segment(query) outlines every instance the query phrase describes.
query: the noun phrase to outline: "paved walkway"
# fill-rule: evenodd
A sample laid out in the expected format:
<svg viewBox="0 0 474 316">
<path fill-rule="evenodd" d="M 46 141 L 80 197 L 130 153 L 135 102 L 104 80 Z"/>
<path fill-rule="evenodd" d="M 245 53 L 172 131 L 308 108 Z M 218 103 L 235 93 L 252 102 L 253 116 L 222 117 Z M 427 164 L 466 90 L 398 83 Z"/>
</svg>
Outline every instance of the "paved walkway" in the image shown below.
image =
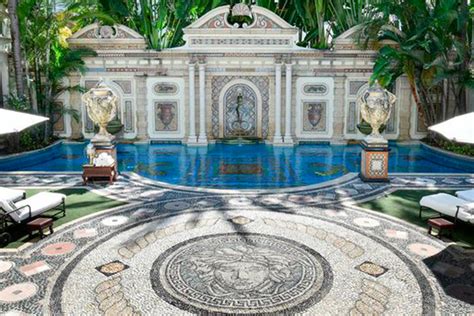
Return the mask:
<svg viewBox="0 0 474 316">
<path fill-rule="evenodd" d="M 258 315 L 281 314 L 399 314 L 468 313 L 474 312 L 474 254 L 429 236 L 422 230 L 401 221 L 355 207 L 356 202 L 373 198 L 399 188 L 419 189 L 434 188 L 474 188 L 474 175 L 392 175 L 390 183 L 366 184 L 352 174 L 331 185 L 275 192 L 224 192 L 213 190 L 192 191 L 186 188 L 173 189 L 143 179 L 133 174 L 124 174 L 116 184 L 106 187 L 94 186 L 95 192 L 120 200 L 129 200 L 131 204 L 84 219 L 63 227 L 47 238 L 21 251 L 3 255 L 0 262 L 0 311 L 18 311 L 32 314 L 105 315 L 135 314 L 184 315 L 189 313 Z M 58 187 L 82 185 L 78 174 L 2 174 L 0 178 L 0 185 L 28 187 Z"/>
</svg>

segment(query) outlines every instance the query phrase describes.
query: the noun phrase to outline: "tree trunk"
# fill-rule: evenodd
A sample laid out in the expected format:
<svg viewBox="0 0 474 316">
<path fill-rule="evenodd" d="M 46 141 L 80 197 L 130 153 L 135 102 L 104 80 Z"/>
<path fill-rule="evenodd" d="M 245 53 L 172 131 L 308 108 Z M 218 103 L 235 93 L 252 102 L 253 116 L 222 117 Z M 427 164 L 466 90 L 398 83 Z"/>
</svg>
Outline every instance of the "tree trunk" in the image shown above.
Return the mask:
<svg viewBox="0 0 474 316">
<path fill-rule="evenodd" d="M 459 11 L 460 9 L 463 15 L 464 13 L 466 16 L 462 21 L 464 22 L 460 26 L 460 38 L 465 48 L 464 56 L 463 61 L 461 65 L 461 73 L 469 73 L 470 69 L 471 53 L 469 40 L 467 32 L 468 32 L 468 22 L 470 17 L 469 12 L 468 4 L 468 0 L 461 0 Z M 467 90 L 463 82 L 460 82 L 459 101 L 458 99 L 460 109 L 462 113 L 467 113 Z"/>
<path fill-rule="evenodd" d="M 22 61 L 21 46 L 20 39 L 19 22 L 17 14 L 17 10 L 18 0 L 8 0 L 8 11 L 11 23 L 11 30 L 12 46 L 14 63 L 15 73 L 16 86 L 17 90 L 17 96 L 21 98 L 25 97 L 25 90 L 23 74 Z"/>
</svg>

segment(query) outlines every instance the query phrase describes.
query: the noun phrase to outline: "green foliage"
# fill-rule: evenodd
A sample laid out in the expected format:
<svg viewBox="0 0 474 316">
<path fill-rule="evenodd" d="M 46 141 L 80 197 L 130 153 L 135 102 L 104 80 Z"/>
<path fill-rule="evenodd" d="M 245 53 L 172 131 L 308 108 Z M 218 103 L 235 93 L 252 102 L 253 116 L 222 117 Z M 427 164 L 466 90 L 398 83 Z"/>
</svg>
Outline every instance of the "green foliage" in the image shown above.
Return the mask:
<svg viewBox="0 0 474 316">
<path fill-rule="evenodd" d="M 52 127 L 61 116 L 68 112 L 75 119 L 79 118 L 77 112 L 65 108 L 58 100 L 61 94 L 67 91 L 77 91 L 80 87 L 67 85 L 65 79 L 72 72 L 81 72 L 85 70 L 83 58 L 94 55 L 93 51 L 81 49 L 75 50 L 69 48 L 66 40 L 72 33 L 70 27 L 74 28 L 74 23 L 72 19 L 72 13 L 68 11 L 55 11 L 55 1 L 49 0 L 22 0 L 18 6 L 18 14 L 20 22 L 21 42 L 25 57 L 26 73 L 30 82 L 28 87 L 31 110 L 50 118 L 43 133 L 44 140 L 48 140 L 52 134 Z"/>
<path fill-rule="evenodd" d="M 464 144 L 450 141 L 439 136 L 435 136 L 422 140 L 432 146 L 438 147 L 445 150 L 462 155 L 470 156 L 474 157 L 474 145 L 470 144 Z"/>
<path fill-rule="evenodd" d="M 375 7 L 377 18 L 364 24 L 364 33 L 368 39 L 387 40 L 392 43 L 382 47 L 375 63 L 371 82 L 378 80 L 382 86 L 389 86 L 402 75 L 406 75 L 419 112 L 423 117 L 427 126 L 434 124 L 444 118 L 439 114 L 446 111 L 446 103 L 450 101 L 450 96 L 455 99 L 455 106 L 453 114 L 466 112 L 465 87 L 473 87 L 474 81 L 473 74 L 469 68 L 470 58 L 470 41 L 467 34 L 471 34 L 472 21 L 468 19 L 469 13 L 464 0 L 396 0 L 384 0 Z M 438 100 L 446 100 L 444 105 Z M 448 86 L 447 90 L 443 84 Z"/>
<path fill-rule="evenodd" d="M 19 97 L 14 94 L 9 94 L 9 96 L 4 98 L 7 105 L 7 107 L 13 110 L 20 111 L 24 111 L 22 112 L 28 111 L 31 109 L 31 105 L 27 99 L 23 97 Z"/>
</svg>

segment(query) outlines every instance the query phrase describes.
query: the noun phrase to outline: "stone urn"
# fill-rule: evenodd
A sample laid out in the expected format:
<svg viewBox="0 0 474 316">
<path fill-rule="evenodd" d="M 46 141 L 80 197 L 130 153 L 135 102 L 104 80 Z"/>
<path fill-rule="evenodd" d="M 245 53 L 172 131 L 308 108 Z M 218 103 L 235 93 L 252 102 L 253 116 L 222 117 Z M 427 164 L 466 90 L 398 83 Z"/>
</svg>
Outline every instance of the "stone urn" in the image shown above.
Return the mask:
<svg viewBox="0 0 474 316">
<path fill-rule="evenodd" d="M 308 109 L 307 115 L 309 123 L 311 124 L 313 130 L 315 129 L 321 120 L 322 116 L 322 106 L 319 104 L 311 104 L 309 108 Z"/>
<path fill-rule="evenodd" d="M 95 87 L 91 89 L 82 96 L 82 100 L 86 105 L 88 117 L 99 126 L 99 132 L 94 136 L 93 140 L 100 141 L 109 141 L 114 138 L 107 130 L 108 125 L 116 116 L 118 98 L 114 93 L 104 82 L 100 81 Z"/>
<path fill-rule="evenodd" d="M 396 100 L 396 96 L 380 86 L 378 82 L 370 87 L 359 96 L 357 100 L 363 120 L 369 124 L 372 129 L 371 133 L 364 140 L 369 143 L 373 142 L 386 143 L 386 141 L 380 133 L 381 127 L 386 124 L 390 116 L 392 108 Z"/>
<path fill-rule="evenodd" d="M 170 124 L 172 123 L 174 116 L 173 110 L 174 108 L 172 104 L 162 104 L 160 107 L 160 112 L 158 115 L 159 118 L 163 124 L 166 130 L 167 129 L 168 129 Z"/>
</svg>

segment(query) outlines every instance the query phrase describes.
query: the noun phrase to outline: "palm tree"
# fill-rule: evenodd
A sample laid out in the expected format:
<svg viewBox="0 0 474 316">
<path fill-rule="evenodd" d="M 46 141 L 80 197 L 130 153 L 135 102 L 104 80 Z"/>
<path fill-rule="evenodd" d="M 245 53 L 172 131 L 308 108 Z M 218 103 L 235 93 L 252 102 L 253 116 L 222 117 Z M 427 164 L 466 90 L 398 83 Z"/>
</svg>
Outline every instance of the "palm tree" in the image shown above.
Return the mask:
<svg viewBox="0 0 474 316">
<path fill-rule="evenodd" d="M 11 26 L 11 30 L 12 46 L 14 63 L 15 73 L 15 79 L 16 83 L 17 95 L 20 98 L 24 98 L 25 94 L 24 75 L 23 76 L 22 58 L 19 21 L 17 13 L 18 0 L 8 0 L 8 11 L 10 19 Z"/>
<path fill-rule="evenodd" d="M 431 126 L 443 118 L 443 104 L 449 103 L 451 93 L 456 101 L 452 111 L 460 113 L 466 111 L 465 100 L 466 87 L 473 85 L 473 77 L 468 67 L 470 60 L 470 44 L 467 38 L 463 38 L 461 34 L 466 31 L 468 11 L 466 6 L 460 4 L 465 0 L 434 0 L 426 2 L 426 0 L 385 0 L 377 6 L 378 18 L 365 24 L 364 30 L 368 37 L 375 34 L 376 39 L 381 40 L 387 39 L 392 41 L 395 45 L 387 45 L 381 48 L 375 64 L 372 80 L 378 80 L 383 86 L 390 86 L 399 76 L 406 75 L 416 104 L 426 126 Z M 446 88 L 446 81 L 449 88 Z"/>
</svg>

